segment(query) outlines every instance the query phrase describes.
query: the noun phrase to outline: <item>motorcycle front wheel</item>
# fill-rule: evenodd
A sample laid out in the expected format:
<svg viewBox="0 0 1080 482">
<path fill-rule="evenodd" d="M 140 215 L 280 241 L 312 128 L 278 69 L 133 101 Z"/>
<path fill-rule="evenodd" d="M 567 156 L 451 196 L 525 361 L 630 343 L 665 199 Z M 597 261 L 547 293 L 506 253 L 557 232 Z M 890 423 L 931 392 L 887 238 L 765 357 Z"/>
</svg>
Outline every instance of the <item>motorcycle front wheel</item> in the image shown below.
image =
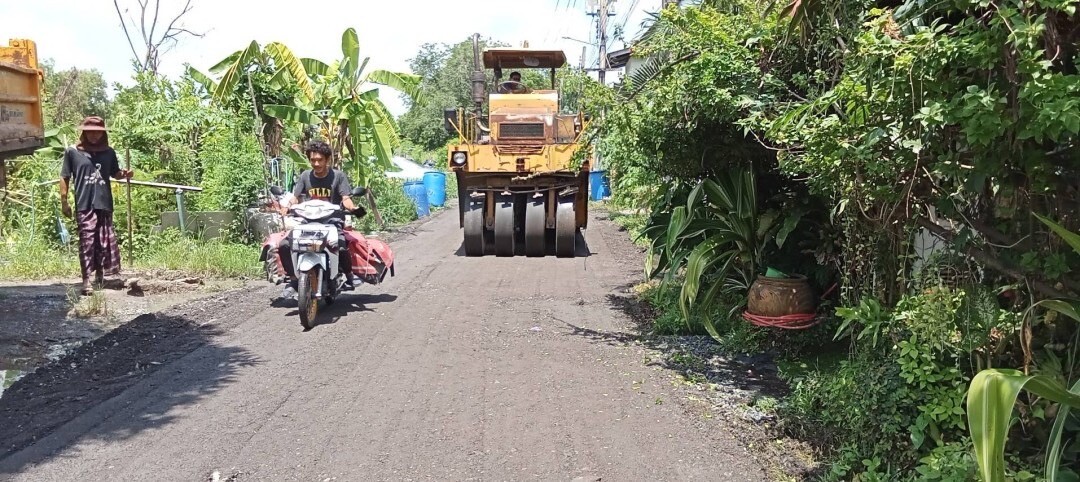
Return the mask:
<svg viewBox="0 0 1080 482">
<path fill-rule="evenodd" d="M 307 330 L 313 328 L 318 309 L 318 299 L 316 295 L 320 280 L 320 266 L 315 266 L 309 271 L 300 275 L 298 281 L 297 295 L 300 321 L 302 326 Z"/>
</svg>

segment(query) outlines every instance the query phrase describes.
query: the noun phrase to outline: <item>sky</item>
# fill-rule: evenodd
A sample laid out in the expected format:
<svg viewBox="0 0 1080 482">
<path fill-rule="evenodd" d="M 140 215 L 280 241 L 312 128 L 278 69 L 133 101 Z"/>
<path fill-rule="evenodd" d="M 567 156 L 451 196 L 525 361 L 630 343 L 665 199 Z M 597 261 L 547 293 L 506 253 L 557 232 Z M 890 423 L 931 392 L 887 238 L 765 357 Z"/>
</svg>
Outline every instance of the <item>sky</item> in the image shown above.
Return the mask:
<svg viewBox="0 0 1080 482">
<path fill-rule="evenodd" d="M 475 33 L 516 46 L 527 40 L 531 48 L 562 48 L 571 64 L 577 66 L 583 47 L 587 47 L 587 63 L 597 63 L 596 26 L 588 11 L 595 9 L 596 0 L 492 0 L 394 1 L 342 0 L 298 1 L 262 0 L 191 0 L 192 10 L 176 25 L 205 35 L 199 38 L 184 35 L 173 49 L 162 55 L 161 73 L 177 79 L 187 62 L 205 73 L 220 60 L 256 40 L 262 45 L 275 41 L 286 44 L 300 57 L 312 57 L 328 62 L 341 58 L 340 41 L 343 30 L 353 26 L 359 35 L 362 56 L 371 57 L 368 68 L 409 72 L 408 62 L 424 43 L 457 43 Z M 132 84 L 132 53 L 122 29 L 112 0 L 0 0 L 0 43 L 13 38 L 27 38 L 36 42 L 40 59 L 53 59 L 58 69 L 74 67 L 100 70 L 108 83 Z M 625 25 L 626 41 L 632 40 L 648 13 L 660 9 L 661 0 L 610 0 L 609 10 L 616 15 L 609 19 L 609 32 L 613 33 L 617 25 Z M 383 87 L 379 96 L 396 116 L 405 111 L 397 91 Z M 171 18 L 183 8 L 185 0 L 161 0 L 161 18 Z M 121 10 L 137 20 L 139 9 L 136 0 L 118 0 Z M 614 51 L 625 46 L 616 39 L 608 48 Z M 609 83 L 619 75 L 608 73 Z"/>
</svg>

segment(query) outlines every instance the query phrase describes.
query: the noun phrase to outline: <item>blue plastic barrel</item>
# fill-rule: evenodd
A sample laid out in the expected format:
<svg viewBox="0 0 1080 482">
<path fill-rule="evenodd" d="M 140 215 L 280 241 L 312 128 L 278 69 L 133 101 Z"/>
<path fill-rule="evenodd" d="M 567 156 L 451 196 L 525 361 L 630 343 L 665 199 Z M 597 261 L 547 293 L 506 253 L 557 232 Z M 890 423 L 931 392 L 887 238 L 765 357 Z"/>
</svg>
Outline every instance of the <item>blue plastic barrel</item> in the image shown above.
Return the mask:
<svg viewBox="0 0 1080 482">
<path fill-rule="evenodd" d="M 599 171 L 594 171 L 590 172 L 590 199 L 596 201 L 602 200 L 606 197 L 610 196 L 610 188 L 609 179 L 606 174 L 606 171 L 603 170 Z"/>
<path fill-rule="evenodd" d="M 446 173 L 439 171 L 432 171 L 424 174 L 423 179 L 423 183 L 425 187 L 428 200 L 430 206 L 440 207 L 445 204 L 446 196 Z"/>
<path fill-rule="evenodd" d="M 404 190 L 407 196 L 413 200 L 416 206 L 416 212 L 418 217 L 424 217 L 430 214 L 427 192 L 423 182 L 418 180 L 408 181 L 404 183 Z"/>
</svg>

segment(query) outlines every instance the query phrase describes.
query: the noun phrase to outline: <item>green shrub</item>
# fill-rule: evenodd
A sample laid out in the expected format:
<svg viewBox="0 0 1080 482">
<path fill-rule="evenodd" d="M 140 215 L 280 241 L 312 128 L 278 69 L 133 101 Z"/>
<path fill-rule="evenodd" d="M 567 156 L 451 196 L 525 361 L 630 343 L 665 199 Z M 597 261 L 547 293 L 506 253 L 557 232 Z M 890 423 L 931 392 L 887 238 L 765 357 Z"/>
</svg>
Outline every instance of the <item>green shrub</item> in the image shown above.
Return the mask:
<svg viewBox="0 0 1080 482">
<path fill-rule="evenodd" d="M 788 373 L 793 392 L 780 408 L 788 429 L 797 435 L 814 439 L 827 446 L 844 448 L 835 454 L 833 473 L 845 481 L 859 473 L 859 480 L 873 480 L 882 473 L 924 480 L 967 480 L 975 466 L 964 450 L 971 450 L 966 433 L 963 401 L 973 368 L 970 360 L 990 343 L 991 331 L 1014 331 L 1017 319 L 1007 311 L 997 307 L 994 299 L 980 288 L 958 289 L 937 285 L 903 297 L 891 311 L 874 299 L 863 299 L 858 306 L 836 309 L 843 321 L 836 337 L 852 339 L 850 358 L 801 373 Z"/>
<path fill-rule="evenodd" d="M 391 179 L 384 176 L 375 176 L 371 185 L 366 186 L 371 192 L 375 200 L 377 208 L 387 227 L 403 225 L 417 219 L 416 204 L 407 195 L 404 191 L 404 181 L 397 179 Z M 368 214 L 355 223 L 357 228 L 367 233 L 383 229 L 376 220 L 373 211 L 365 200 L 359 202 L 368 210 Z"/>
<path fill-rule="evenodd" d="M 674 290 L 657 285 L 651 283 L 638 295 L 657 311 L 657 317 L 653 320 L 652 333 L 659 335 L 677 335 L 688 334 L 687 324 L 683 320 L 679 312 L 677 302 L 677 294 Z M 702 329 L 699 334 L 703 333 Z"/>
<path fill-rule="evenodd" d="M 458 198 L 458 184 L 456 175 L 452 172 L 447 172 L 446 181 L 447 181 L 446 188 L 446 196 L 447 200 L 454 199 Z"/>
<path fill-rule="evenodd" d="M 976 463 L 970 448 L 971 444 L 970 440 L 964 439 L 962 441 L 950 443 L 934 448 L 930 454 L 920 459 L 920 463 L 915 470 L 918 474 L 917 481 L 964 482 L 976 479 Z"/>
<path fill-rule="evenodd" d="M 204 161 L 203 192 L 197 197 L 199 209 L 230 211 L 240 214 L 252 203 L 266 186 L 263 160 L 253 136 L 249 133 L 235 128 L 215 131 L 206 136 L 200 153 Z"/>
<path fill-rule="evenodd" d="M 826 361 L 819 366 L 787 379 L 792 389 L 790 397 L 781 403 L 780 410 L 788 430 L 798 436 L 814 440 L 824 445 L 837 447 L 846 444 L 862 458 L 890 452 L 892 460 L 911 460 L 913 456 L 907 429 L 913 422 L 913 417 L 905 402 L 908 396 L 908 388 L 899 375 L 899 365 L 889 360 L 866 354 L 852 359 Z"/>
</svg>

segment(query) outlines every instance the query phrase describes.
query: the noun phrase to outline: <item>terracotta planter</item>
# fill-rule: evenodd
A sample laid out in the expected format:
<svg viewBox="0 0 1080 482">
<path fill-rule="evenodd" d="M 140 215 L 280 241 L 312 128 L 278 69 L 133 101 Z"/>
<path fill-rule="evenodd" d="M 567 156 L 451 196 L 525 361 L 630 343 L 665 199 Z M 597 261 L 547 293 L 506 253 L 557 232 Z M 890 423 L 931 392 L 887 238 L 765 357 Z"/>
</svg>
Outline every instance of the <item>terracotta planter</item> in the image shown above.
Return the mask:
<svg viewBox="0 0 1080 482">
<path fill-rule="evenodd" d="M 792 275 L 786 278 L 771 278 L 759 275 L 749 289 L 747 303 L 747 311 L 752 314 L 762 316 L 775 317 L 796 314 L 806 314 L 815 312 L 816 302 L 811 288 L 805 276 L 801 275 Z"/>
</svg>

